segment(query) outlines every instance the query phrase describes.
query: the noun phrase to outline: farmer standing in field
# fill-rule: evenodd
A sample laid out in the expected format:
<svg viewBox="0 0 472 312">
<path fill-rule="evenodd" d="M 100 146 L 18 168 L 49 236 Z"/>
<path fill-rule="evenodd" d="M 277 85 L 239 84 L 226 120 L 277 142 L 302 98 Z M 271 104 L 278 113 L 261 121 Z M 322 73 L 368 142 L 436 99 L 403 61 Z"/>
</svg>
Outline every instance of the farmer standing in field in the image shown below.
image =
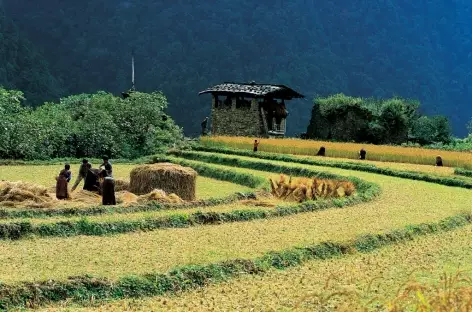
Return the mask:
<svg viewBox="0 0 472 312">
<path fill-rule="evenodd" d="M 253 147 L 253 151 L 256 152 L 258 151 L 258 145 L 261 143 L 259 142 L 256 140 L 255 139 Z"/>
<path fill-rule="evenodd" d="M 71 180 L 72 176 L 70 169 L 70 165 L 69 164 L 65 164 L 65 166 L 63 170 L 61 170 L 58 177 L 56 177 L 56 198 L 60 200 L 65 200 L 69 198 L 68 186 L 68 182 Z"/>
<path fill-rule="evenodd" d="M 84 180 L 85 180 L 88 170 L 87 166 L 88 162 L 88 160 L 87 159 L 83 159 L 82 163 L 80 166 L 78 176 L 71 190 L 74 191 L 83 179 Z"/>
<path fill-rule="evenodd" d="M 109 160 L 108 156 L 103 156 L 103 162 L 99 167 L 99 169 L 103 167 L 107 172 L 108 176 L 112 177 L 112 166 Z"/>
<path fill-rule="evenodd" d="M 115 190 L 115 184 L 114 179 L 110 176 L 108 175 L 107 170 L 102 170 L 100 173 L 100 178 L 103 179 L 102 186 L 102 205 L 116 205 Z"/>
<path fill-rule="evenodd" d="M 83 189 L 88 191 L 100 193 L 100 186 L 98 174 L 99 174 L 99 170 L 97 169 L 93 169 L 91 164 L 87 162 L 86 169 L 87 167 L 87 172 L 86 177 L 84 181 L 84 184 Z"/>
</svg>

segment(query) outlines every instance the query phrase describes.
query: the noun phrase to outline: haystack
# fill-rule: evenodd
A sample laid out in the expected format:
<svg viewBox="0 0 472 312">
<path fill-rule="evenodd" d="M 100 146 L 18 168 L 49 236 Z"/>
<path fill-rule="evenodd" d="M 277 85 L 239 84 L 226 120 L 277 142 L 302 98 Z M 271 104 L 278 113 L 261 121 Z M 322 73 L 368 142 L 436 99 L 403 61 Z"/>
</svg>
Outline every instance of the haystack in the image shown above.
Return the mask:
<svg viewBox="0 0 472 312">
<path fill-rule="evenodd" d="M 115 179 L 115 192 L 128 191 L 129 191 L 130 187 L 130 182 L 125 180 L 117 179 Z"/>
<path fill-rule="evenodd" d="M 133 169 L 130 174 L 130 187 L 129 191 L 140 196 L 149 193 L 156 189 L 162 190 L 168 194 L 174 193 L 182 199 L 190 201 L 195 200 L 196 196 L 196 182 L 197 172 L 191 168 L 181 166 L 170 163 L 156 163 L 158 164 L 145 165 L 139 166 Z"/>
</svg>

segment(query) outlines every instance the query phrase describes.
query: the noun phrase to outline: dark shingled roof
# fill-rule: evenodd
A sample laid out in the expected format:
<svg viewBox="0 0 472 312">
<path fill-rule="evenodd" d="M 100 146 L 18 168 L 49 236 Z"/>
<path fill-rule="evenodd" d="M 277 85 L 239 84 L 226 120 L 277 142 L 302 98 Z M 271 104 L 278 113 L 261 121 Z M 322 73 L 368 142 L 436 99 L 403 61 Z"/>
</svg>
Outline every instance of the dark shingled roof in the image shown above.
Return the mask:
<svg viewBox="0 0 472 312">
<path fill-rule="evenodd" d="M 304 98 L 304 96 L 298 93 L 292 89 L 286 86 L 282 85 L 265 84 L 247 83 L 240 83 L 227 82 L 211 87 L 203 91 L 199 92 L 199 95 L 209 93 L 216 94 L 225 94 L 223 95 L 234 94 L 243 96 L 260 97 L 269 97 L 289 100 L 293 98 Z"/>
</svg>

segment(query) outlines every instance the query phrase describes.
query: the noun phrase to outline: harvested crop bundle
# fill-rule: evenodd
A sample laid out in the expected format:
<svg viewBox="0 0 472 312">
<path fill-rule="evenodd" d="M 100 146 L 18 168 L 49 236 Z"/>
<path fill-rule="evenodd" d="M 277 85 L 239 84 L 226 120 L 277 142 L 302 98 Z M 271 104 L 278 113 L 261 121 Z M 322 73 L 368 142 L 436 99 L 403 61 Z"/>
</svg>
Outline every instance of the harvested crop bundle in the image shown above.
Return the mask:
<svg viewBox="0 0 472 312">
<path fill-rule="evenodd" d="M 273 195 L 278 198 L 288 201 L 301 202 L 308 200 L 315 200 L 318 198 L 338 198 L 352 195 L 355 191 L 355 187 L 353 183 L 348 181 L 343 181 L 312 178 L 314 179 L 306 178 L 295 178 L 297 179 L 288 178 L 284 175 L 280 175 L 279 179 L 270 179 L 271 190 Z"/>
<path fill-rule="evenodd" d="M 120 192 L 116 192 L 116 200 L 117 204 L 127 206 L 136 204 L 138 201 L 138 196 L 128 191 L 118 191 Z"/>
<path fill-rule="evenodd" d="M 197 172 L 191 168 L 181 166 L 169 163 L 156 163 L 158 164 L 144 165 L 140 166 L 133 169 L 130 174 L 130 186 L 129 191 L 140 196 L 149 193 L 156 189 L 162 190 L 168 194 L 173 193 L 177 195 L 182 199 L 191 201 L 196 199 L 196 182 Z"/>
<path fill-rule="evenodd" d="M 129 191 L 130 187 L 130 182 L 125 180 L 119 179 L 115 179 L 115 192 L 125 191 Z"/>
<path fill-rule="evenodd" d="M 21 202 L 30 201 L 38 203 L 46 202 L 51 200 L 51 197 L 49 196 L 47 188 L 35 184 L 24 182 L 14 182 L 2 181 L 0 184 L 0 202 Z"/>
<path fill-rule="evenodd" d="M 137 200 L 139 204 L 140 203 L 145 203 L 151 201 L 155 201 L 163 203 L 182 203 L 183 201 L 180 197 L 173 193 L 167 195 L 165 191 L 159 189 L 155 189 L 149 193 L 144 195 L 139 196 Z"/>
</svg>

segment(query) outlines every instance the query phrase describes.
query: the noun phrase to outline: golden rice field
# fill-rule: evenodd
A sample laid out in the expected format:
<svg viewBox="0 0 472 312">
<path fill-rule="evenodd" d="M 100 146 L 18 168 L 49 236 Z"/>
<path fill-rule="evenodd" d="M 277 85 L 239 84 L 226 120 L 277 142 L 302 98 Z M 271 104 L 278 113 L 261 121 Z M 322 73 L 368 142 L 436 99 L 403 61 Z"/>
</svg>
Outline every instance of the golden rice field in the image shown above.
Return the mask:
<svg viewBox="0 0 472 312">
<path fill-rule="evenodd" d="M 472 280 L 466 278 L 472 274 L 472 249 L 469 245 L 472 234 L 472 225 L 463 229 L 439 235 L 418 238 L 411 242 L 386 248 L 366 254 L 359 254 L 343 258 L 320 261 L 311 261 L 300 267 L 290 268 L 284 271 L 274 270 L 264 276 L 243 276 L 232 281 L 203 288 L 176 296 L 155 297 L 146 299 L 122 300 L 97 307 L 86 307 L 64 308 L 59 306 L 46 308 L 41 311 L 160 311 L 332 311 L 367 311 L 385 311 L 378 306 L 390 305 L 392 310 L 403 311 L 410 307 L 413 312 L 415 307 L 422 306 L 418 291 L 429 301 L 451 292 L 456 293 L 465 292 L 459 299 L 463 304 L 472 299 Z M 460 279 L 449 286 L 444 285 L 444 274 L 454 277 L 458 272 Z M 425 309 L 420 311 L 438 311 Z"/>
<path fill-rule="evenodd" d="M 390 247 L 367 254 L 360 254 L 338 259 L 332 259 L 324 261 L 311 261 L 302 266 L 281 271 L 274 270 L 264 276 L 244 276 L 232 281 L 210 286 L 177 296 L 158 297 L 146 299 L 122 300 L 101 306 L 98 310 L 94 307 L 72 309 L 57 307 L 46 308 L 42 311 L 160 311 L 166 310 L 179 311 L 334 311 L 336 306 L 336 311 L 365 311 L 366 306 L 374 312 L 379 305 L 387 304 L 402 311 L 407 307 L 421 306 L 421 300 L 418 296 L 417 289 L 427 299 L 432 300 L 442 292 L 468 290 L 461 299 L 472 299 L 471 295 L 472 281 L 465 278 L 471 274 L 472 266 L 472 250 L 469 245 L 469 240 L 472 235 L 472 227 L 470 227 L 445 234 L 419 238 L 405 244 Z M 454 277 L 459 271 L 461 280 L 450 286 L 444 286 L 443 273 Z"/>
<path fill-rule="evenodd" d="M 265 139 L 242 137 L 210 136 L 212 137 L 202 137 L 201 144 L 208 146 L 222 146 L 248 150 L 252 150 L 254 139 L 260 139 L 260 144 L 257 150 L 268 152 L 301 155 L 315 155 L 321 146 L 326 147 L 326 156 L 335 158 L 358 159 L 358 152 L 363 147 L 367 152 L 366 159 L 374 161 L 434 165 L 436 156 L 440 155 L 443 160 L 444 166 L 453 167 L 472 168 L 472 152 L 462 152 L 438 150 L 407 147 L 351 143 L 342 143 L 307 140 L 289 138 L 279 139 Z"/>
<path fill-rule="evenodd" d="M 379 185 L 383 191 L 375 200 L 340 209 L 330 209 L 275 218 L 213 225 L 205 225 L 101 236 L 33 237 L 10 241 L 0 239 L 0 282 L 13 285 L 26 281 L 65 280 L 71 276 L 91 275 L 116 280 L 122 277 L 157 272 L 163 273 L 180 266 L 195 264 L 209 264 L 235 259 L 253 259 L 272 251 L 281 251 L 328 241 L 346 242 L 364 234 L 384 233 L 413 224 L 436 222 L 463 212 L 472 212 L 472 190 L 357 171 L 257 159 L 258 162 L 305 168 L 359 178 Z M 357 253 L 333 259 L 310 261 L 283 271 L 274 269 L 265 274 L 241 276 L 223 283 L 210 285 L 191 291 L 149 298 L 126 299 L 107 302 L 89 301 L 85 303 L 62 302 L 42 307 L 43 311 L 405 311 L 407 304 L 413 305 L 438 295 L 441 291 L 432 288 L 440 284 L 441 273 L 453 274 L 462 269 L 461 282 L 452 286 L 467 294 L 472 276 L 472 249 L 470 245 L 472 225 L 451 231 L 432 234 L 363 254 Z M 123 220 L 142 220 L 163 216 L 191 213 L 201 210 L 216 212 L 242 211 L 261 208 L 240 202 L 209 207 L 90 216 L 85 219 L 91 222 L 111 222 Z M 30 181 L 49 186 L 60 166 L 12 166 L 0 168 L 0 179 Z M 222 197 L 247 188 L 232 183 L 198 177 L 197 192 L 199 198 Z M 381 165 L 399 169 L 417 171 L 437 175 L 452 175 L 451 168 L 438 168 L 413 164 L 397 164 L 393 158 Z M 36 225 L 78 220 L 82 218 L 58 216 L 59 217 L 22 219 Z M 275 173 L 212 164 L 212 167 L 269 178 Z M 119 178 L 126 178 L 134 166 L 116 164 L 113 173 Z M 20 221 L 20 219 L 4 219 L 0 224 Z M 411 295 L 402 297 L 405 289 L 412 289 Z M 248 162 L 256 160 L 250 157 L 237 157 Z M 264 139 L 260 146 L 262 151 L 265 143 Z M 233 158 L 237 156 L 218 155 Z"/>
</svg>

